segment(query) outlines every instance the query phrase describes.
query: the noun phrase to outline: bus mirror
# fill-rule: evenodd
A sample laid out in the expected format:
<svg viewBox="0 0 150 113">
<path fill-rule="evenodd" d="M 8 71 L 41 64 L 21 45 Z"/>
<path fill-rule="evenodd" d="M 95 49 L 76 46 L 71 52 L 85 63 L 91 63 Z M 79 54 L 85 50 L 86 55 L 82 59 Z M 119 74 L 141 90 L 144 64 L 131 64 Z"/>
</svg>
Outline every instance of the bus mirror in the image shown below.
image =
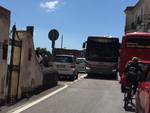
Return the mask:
<svg viewBox="0 0 150 113">
<path fill-rule="evenodd" d="M 82 48 L 85 48 L 85 41 L 82 46 Z"/>
</svg>

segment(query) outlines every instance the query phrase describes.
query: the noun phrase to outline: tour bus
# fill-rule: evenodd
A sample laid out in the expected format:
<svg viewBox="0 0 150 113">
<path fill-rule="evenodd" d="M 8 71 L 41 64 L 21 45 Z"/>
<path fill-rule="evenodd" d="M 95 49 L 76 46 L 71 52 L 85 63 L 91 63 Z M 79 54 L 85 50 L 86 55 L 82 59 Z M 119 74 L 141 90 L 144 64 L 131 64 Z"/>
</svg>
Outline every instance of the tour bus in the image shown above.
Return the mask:
<svg viewBox="0 0 150 113">
<path fill-rule="evenodd" d="M 142 60 L 146 60 L 150 61 L 150 33 L 138 32 L 134 32 L 132 33 L 128 33 L 123 36 L 122 41 L 120 52 L 120 56 L 119 69 L 120 76 L 121 76 L 124 70 L 126 63 L 134 57 L 137 57 Z"/>
<path fill-rule="evenodd" d="M 110 75 L 116 78 L 117 76 L 118 65 L 119 47 L 120 46 L 119 39 L 114 37 L 98 36 L 89 36 L 86 42 L 87 43 L 83 43 L 83 48 L 85 48 L 85 52 L 86 66 L 86 74 L 87 72 L 88 76 L 93 75 L 98 75 L 102 74 L 106 75 Z"/>
</svg>

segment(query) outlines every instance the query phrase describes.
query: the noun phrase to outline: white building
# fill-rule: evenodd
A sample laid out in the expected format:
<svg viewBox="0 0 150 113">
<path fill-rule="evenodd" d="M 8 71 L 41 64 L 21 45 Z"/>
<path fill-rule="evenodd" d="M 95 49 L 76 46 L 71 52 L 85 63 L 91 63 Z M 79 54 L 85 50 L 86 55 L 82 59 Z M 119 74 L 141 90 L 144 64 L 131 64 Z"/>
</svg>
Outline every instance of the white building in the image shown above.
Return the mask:
<svg viewBox="0 0 150 113">
<path fill-rule="evenodd" d="M 125 33 L 132 32 L 140 31 L 143 32 L 150 32 L 150 0 L 140 0 L 134 5 L 136 6 L 130 6 L 125 9 L 126 18 L 125 29 Z"/>
</svg>

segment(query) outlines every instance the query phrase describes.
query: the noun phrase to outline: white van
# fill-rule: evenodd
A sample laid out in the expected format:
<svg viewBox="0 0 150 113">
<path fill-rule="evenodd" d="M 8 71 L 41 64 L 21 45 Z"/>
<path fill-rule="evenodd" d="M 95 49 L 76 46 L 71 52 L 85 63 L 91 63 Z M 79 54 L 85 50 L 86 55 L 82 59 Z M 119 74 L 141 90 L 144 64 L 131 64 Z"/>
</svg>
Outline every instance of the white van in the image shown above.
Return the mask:
<svg viewBox="0 0 150 113">
<path fill-rule="evenodd" d="M 77 68 L 78 72 L 85 72 L 85 58 L 77 58 L 76 61 L 77 65 Z"/>
<path fill-rule="evenodd" d="M 59 77 L 66 77 L 71 79 L 72 80 L 79 78 L 78 77 L 78 72 L 76 66 L 76 60 L 74 56 L 72 55 L 56 55 L 54 59 L 53 66 L 53 68 L 57 70 L 59 75 Z"/>
</svg>

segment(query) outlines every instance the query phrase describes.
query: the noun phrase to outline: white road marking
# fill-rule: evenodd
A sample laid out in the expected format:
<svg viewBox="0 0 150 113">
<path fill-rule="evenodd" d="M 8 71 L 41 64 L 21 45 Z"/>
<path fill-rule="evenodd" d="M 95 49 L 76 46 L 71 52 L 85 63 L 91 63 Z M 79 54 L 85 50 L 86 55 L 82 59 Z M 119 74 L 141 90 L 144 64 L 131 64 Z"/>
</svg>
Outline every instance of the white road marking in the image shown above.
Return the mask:
<svg viewBox="0 0 150 113">
<path fill-rule="evenodd" d="M 85 74 L 78 79 L 82 79 L 86 77 L 88 75 L 86 74 Z"/>
<path fill-rule="evenodd" d="M 19 113 L 35 105 L 48 98 L 52 96 L 61 91 L 69 86 L 69 85 L 65 84 L 65 86 L 47 95 L 37 100 L 30 103 L 24 105 L 17 108 L 14 108 L 17 110 L 12 110 L 6 113 Z M 69 82 L 70 85 L 80 80 L 87 76 L 87 74 L 83 74 L 85 75 L 81 76 L 76 80 L 72 82 Z"/>
<path fill-rule="evenodd" d="M 81 76 L 77 79 L 70 83 L 71 84 L 72 84 L 86 77 L 88 75 L 86 74 L 85 74 Z"/>
<path fill-rule="evenodd" d="M 60 84 L 65 85 L 63 84 L 71 85 L 80 80 L 86 77 L 88 75 L 86 74 L 79 74 L 78 77 L 79 75 L 78 79 L 75 80 L 70 82 L 71 81 L 59 81 Z"/>
<path fill-rule="evenodd" d="M 65 86 L 47 95 L 41 98 L 26 105 L 20 108 L 19 108 L 16 110 L 12 112 L 7 112 L 10 113 L 19 113 L 35 105 L 48 98 L 54 95 L 68 87 L 68 85 L 65 85 Z"/>
</svg>

